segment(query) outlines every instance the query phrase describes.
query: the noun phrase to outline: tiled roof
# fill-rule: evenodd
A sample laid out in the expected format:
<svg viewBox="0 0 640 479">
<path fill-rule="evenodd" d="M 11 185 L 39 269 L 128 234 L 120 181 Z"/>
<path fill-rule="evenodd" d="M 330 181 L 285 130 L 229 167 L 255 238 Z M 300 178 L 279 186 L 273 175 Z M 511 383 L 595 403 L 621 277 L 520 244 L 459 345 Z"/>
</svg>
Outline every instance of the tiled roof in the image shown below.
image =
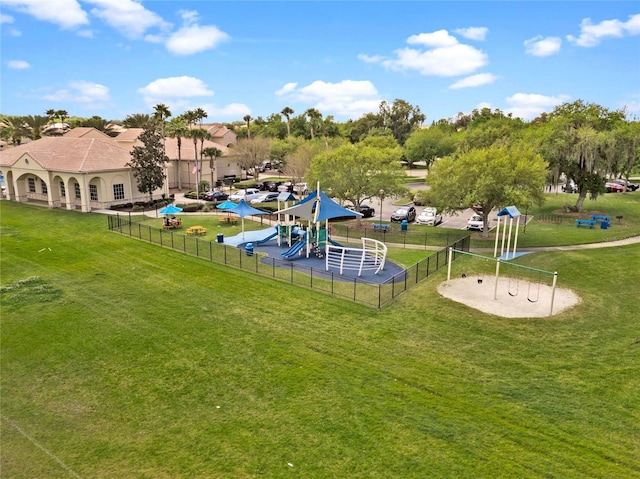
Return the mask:
<svg viewBox="0 0 640 479">
<path fill-rule="evenodd" d="M 26 153 L 44 169 L 54 171 L 83 172 L 95 172 L 127 168 L 126 164 L 132 159 L 129 150 L 118 146 L 112 139 L 80 138 L 70 138 L 64 137 L 46 137 L 9 149 L 0 151 L 0 166 L 11 166 Z"/>
<path fill-rule="evenodd" d="M 67 138 L 80 138 L 84 137 L 88 135 L 94 135 L 94 137 L 99 136 L 105 138 L 110 138 L 108 135 L 92 127 L 76 127 L 66 132 L 63 136 Z"/>
</svg>

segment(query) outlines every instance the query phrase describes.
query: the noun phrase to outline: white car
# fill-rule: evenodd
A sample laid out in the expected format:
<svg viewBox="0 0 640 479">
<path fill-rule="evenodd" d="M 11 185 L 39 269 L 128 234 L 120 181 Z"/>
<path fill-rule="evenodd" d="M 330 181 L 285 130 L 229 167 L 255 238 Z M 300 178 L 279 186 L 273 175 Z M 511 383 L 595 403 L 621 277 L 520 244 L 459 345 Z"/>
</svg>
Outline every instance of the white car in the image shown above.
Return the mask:
<svg viewBox="0 0 640 479">
<path fill-rule="evenodd" d="M 483 231 L 484 227 L 484 221 L 482 216 L 475 214 L 474 215 L 473 214 L 469 220 L 468 220 L 466 229 L 470 230 L 474 230 Z"/>
<path fill-rule="evenodd" d="M 416 224 L 435 226 L 442 222 L 442 215 L 437 213 L 437 209 L 433 207 L 425 207 L 416 218 Z"/>
<path fill-rule="evenodd" d="M 280 193 L 276 192 L 271 192 L 269 193 L 264 193 L 262 194 L 257 198 L 250 200 L 251 205 L 252 204 L 256 204 L 269 202 L 276 201 Z"/>
<path fill-rule="evenodd" d="M 251 200 L 256 199 L 262 194 L 258 189 L 252 188 L 246 188 L 248 189 L 235 191 L 232 195 L 230 195 L 228 199 L 232 201 L 239 202 L 237 201 L 243 200 L 246 202 L 250 202 Z"/>
</svg>

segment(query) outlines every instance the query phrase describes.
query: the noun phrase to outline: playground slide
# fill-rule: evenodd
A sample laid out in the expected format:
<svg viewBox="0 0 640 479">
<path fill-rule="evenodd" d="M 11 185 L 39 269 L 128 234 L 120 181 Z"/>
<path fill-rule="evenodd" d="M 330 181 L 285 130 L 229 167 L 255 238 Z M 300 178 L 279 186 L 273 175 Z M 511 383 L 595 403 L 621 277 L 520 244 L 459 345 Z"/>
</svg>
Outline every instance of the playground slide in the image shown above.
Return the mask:
<svg viewBox="0 0 640 479">
<path fill-rule="evenodd" d="M 278 235 L 278 231 L 277 229 L 272 227 L 266 230 L 263 230 L 268 236 L 263 237 L 256 241 L 259 245 L 274 238 Z"/>
<path fill-rule="evenodd" d="M 306 241 L 302 240 L 295 243 L 290 249 L 283 253 L 282 252 L 282 257 L 286 259 L 290 259 L 296 255 L 304 246 Z"/>
<path fill-rule="evenodd" d="M 335 246 L 341 247 L 344 246 L 330 238 L 327 238 L 327 239 L 331 244 Z"/>
</svg>

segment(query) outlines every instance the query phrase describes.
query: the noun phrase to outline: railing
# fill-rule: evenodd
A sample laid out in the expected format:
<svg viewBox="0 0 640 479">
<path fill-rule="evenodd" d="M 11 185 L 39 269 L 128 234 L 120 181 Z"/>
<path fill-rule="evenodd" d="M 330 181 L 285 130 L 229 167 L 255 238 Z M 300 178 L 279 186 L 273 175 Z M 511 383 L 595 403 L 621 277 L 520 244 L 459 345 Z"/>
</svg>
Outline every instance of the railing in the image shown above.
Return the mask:
<svg viewBox="0 0 640 479">
<path fill-rule="evenodd" d="M 360 303 L 379 308 L 393 301 L 398 295 L 411 288 L 447 264 L 448 260 L 447 250 L 450 246 L 458 250 L 469 250 L 470 236 L 466 236 L 451 244 L 446 246 L 383 283 L 373 283 L 357 278 L 347 280 L 337 272 L 327 271 L 323 268 L 314 268 L 298 264 L 294 261 L 285 261 L 275 258 L 266 258 L 258 254 L 248 256 L 244 249 L 206 240 L 198 237 L 188 236 L 179 231 L 162 229 L 149 226 L 139 221 L 136 216 L 108 215 L 109 230 L 211 261 L 326 293 Z"/>
</svg>

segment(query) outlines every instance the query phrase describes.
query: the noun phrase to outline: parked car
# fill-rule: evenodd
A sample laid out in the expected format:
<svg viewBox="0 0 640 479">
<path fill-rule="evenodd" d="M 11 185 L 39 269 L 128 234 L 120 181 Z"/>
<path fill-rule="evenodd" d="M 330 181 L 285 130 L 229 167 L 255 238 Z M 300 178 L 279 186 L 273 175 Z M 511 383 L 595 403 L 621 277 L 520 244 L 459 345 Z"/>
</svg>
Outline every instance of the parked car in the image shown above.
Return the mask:
<svg viewBox="0 0 640 479">
<path fill-rule="evenodd" d="M 277 186 L 277 191 L 280 192 L 293 192 L 293 183 L 290 181 L 286 181 L 288 182 L 284 182 Z"/>
<path fill-rule="evenodd" d="M 577 186 L 571 180 L 571 182 L 563 184 L 562 187 L 562 191 L 568 193 L 577 193 L 578 191 Z"/>
<path fill-rule="evenodd" d="M 607 193 L 611 193 L 613 192 L 615 193 L 624 191 L 624 186 L 614 182 L 606 182 L 605 184 L 605 188 Z"/>
<path fill-rule="evenodd" d="M 203 198 L 208 201 L 224 201 L 228 199 L 229 195 L 223 192 L 219 191 L 208 191 L 208 192 L 204 194 Z"/>
<path fill-rule="evenodd" d="M 484 225 L 484 221 L 482 216 L 475 214 L 470 217 L 467 223 L 466 229 L 470 230 L 474 230 L 483 231 Z"/>
<path fill-rule="evenodd" d="M 254 199 L 258 198 L 262 193 L 258 189 L 254 188 L 248 188 L 244 190 L 237 190 L 227 198 L 232 201 L 239 201 L 244 200 L 245 202 L 249 202 Z"/>
<path fill-rule="evenodd" d="M 370 218 L 374 216 L 375 214 L 375 209 L 366 204 L 362 204 L 361 203 L 359 212 L 363 215 L 364 218 Z M 352 210 L 356 209 L 352 206 L 348 206 L 348 209 Z"/>
<path fill-rule="evenodd" d="M 437 213 L 437 209 L 433 207 L 426 207 L 419 214 L 416 219 L 417 224 L 435 226 L 442 222 L 442 215 Z"/>
<path fill-rule="evenodd" d="M 639 189 L 640 185 L 635 183 L 629 182 L 623 179 L 614 179 L 616 180 L 611 180 L 612 183 L 616 183 L 620 185 L 624 188 L 625 184 L 626 186 L 628 191 L 635 191 Z"/>
<path fill-rule="evenodd" d="M 278 197 L 279 193 L 277 192 L 268 192 L 270 193 L 266 193 L 262 194 L 257 198 L 250 200 L 251 205 L 252 204 L 256 204 L 269 202 L 276 201 Z"/>
<path fill-rule="evenodd" d="M 260 172 L 264 172 L 272 169 L 272 163 L 269 161 L 265 161 L 267 160 L 263 161 L 259 169 L 260 169 Z"/>
<path fill-rule="evenodd" d="M 390 218 L 391 222 L 401 222 L 405 220 L 408 222 L 413 222 L 416 218 L 416 211 L 415 207 L 411 206 L 401 206 L 395 210 L 392 214 Z"/>
<path fill-rule="evenodd" d="M 299 195 L 305 196 L 308 194 L 308 190 L 307 183 L 296 183 L 293 188 L 293 192 L 298 194 Z"/>
</svg>

